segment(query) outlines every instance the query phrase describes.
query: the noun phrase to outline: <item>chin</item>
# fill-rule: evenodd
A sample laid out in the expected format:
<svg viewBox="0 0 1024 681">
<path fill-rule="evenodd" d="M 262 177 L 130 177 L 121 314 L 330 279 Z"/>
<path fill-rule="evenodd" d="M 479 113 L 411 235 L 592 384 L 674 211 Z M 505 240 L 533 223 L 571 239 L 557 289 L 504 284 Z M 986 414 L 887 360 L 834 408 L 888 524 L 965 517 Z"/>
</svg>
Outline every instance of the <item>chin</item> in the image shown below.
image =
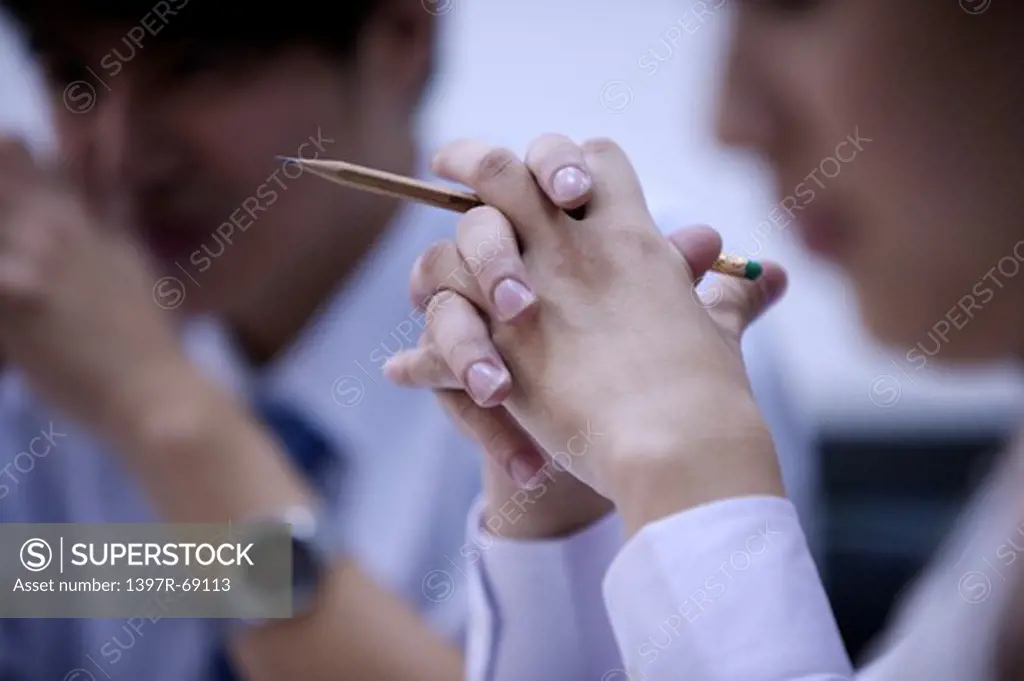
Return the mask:
<svg viewBox="0 0 1024 681">
<path fill-rule="evenodd" d="M 896 355 L 921 368 L 926 364 L 967 364 L 991 362 L 1019 355 L 1024 343 L 1019 315 L 1007 317 L 1008 312 L 993 308 L 971 318 L 958 309 L 937 308 L 933 305 L 915 305 L 892 295 L 867 296 L 861 295 L 859 299 L 860 314 L 864 325 L 870 334 L 878 343 L 891 349 Z M 1011 330 L 1011 325 L 1016 325 L 1016 333 Z"/>
</svg>

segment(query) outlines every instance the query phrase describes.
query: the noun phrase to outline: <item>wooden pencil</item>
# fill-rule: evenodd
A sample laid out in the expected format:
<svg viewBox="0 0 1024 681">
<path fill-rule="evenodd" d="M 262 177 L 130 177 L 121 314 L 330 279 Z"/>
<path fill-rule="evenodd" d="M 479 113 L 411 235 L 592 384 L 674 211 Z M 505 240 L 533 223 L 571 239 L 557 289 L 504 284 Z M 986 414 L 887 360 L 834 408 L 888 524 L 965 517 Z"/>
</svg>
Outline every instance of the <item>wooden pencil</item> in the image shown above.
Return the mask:
<svg viewBox="0 0 1024 681">
<path fill-rule="evenodd" d="M 394 198 L 413 201 L 456 212 L 463 213 L 484 204 L 478 196 L 439 185 L 384 171 L 335 160 L 304 159 L 279 156 L 282 161 L 297 164 L 300 168 L 337 184 Z M 758 262 L 737 256 L 722 253 L 711 268 L 716 272 L 753 281 L 761 275 L 763 268 Z"/>
</svg>

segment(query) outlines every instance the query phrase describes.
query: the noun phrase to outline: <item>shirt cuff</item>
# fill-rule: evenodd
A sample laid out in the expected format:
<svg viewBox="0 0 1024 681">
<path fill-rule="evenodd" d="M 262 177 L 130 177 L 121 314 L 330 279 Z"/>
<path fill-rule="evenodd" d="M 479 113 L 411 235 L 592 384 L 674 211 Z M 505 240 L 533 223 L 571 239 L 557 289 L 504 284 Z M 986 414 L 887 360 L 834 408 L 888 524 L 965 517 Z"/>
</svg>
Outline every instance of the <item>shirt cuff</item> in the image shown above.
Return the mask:
<svg viewBox="0 0 1024 681">
<path fill-rule="evenodd" d="M 691 509 L 647 525 L 631 539 L 610 567 L 603 586 L 605 602 L 625 666 L 624 676 L 652 681 L 688 679 L 707 681 L 772 681 L 849 679 L 852 669 L 793 505 L 788 500 L 768 496 L 725 500 Z"/>
<path fill-rule="evenodd" d="M 534 681 L 601 678 L 608 671 L 621 665 L 601 598 L 601 580 L 623 542 L 622 521 L 613 513 L 572 536 L 560 539 L 529 541 L 495 538 L 483 528 L 483 502 L 478 500 L 470 514 L 467 545 L 475 555 L 468 555 L 471 619 L 468 646 L 468 680 L 473 681 Z"/>
</svg>

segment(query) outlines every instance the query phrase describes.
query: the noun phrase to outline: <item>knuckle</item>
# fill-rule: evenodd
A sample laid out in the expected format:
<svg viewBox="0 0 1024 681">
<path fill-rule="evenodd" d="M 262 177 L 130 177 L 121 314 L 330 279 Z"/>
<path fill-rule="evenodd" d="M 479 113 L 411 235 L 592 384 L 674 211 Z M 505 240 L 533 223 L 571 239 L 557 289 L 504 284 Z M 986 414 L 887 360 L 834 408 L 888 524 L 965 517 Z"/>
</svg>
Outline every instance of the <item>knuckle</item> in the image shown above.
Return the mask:
<svg viewBox="0 0 1024 681">
<path fill-rule="evenodd" d="M 439 383 L 444 377 L 444 366 L 435 355 L 428 353 L 415 358 L 411 363 L 409 370 L 410 377 L 419 385 L 429 385 L 433 386 Z"/>
<path fill-rule="evenodd" d="M 582 146 L 585 153 L 595 155 L 601 155 L 613 153 L 621 153 L 621 147 L 613 140 L 606 137 L 600 137 L 586 140 Z"/>
<path fill-rule="evenodd" d="M 441 374 L 445 366 L 443 359 L 438 355 L 435 347 L 431 346 L 426 349 L 414 354 L 412 364 L 417 375 L 435 377 Z"/>
<path fill-rule="evenodd" d="M 431 380 L 436 387 L 449 388 L 459 387 L 459 384 L 455 377 L 454 369 L 441 357 L 436 355 L 432 357 L 430 362 Z"/>
<path fill-rule="evenodd" d="M 419 256 L 410 276 L 410 294 L 415 305 L 426 305 L 428 300 L 444 281 L 442 273 L 446 263 L 452 262 L 456 255 L 454 244 L 449 241 L 440 241 L 432 244 Z"/>
<path fill-rule="evenodd" d="M 496 351 L 510 352 L 515 348 L 523 346 L 524 342 L 531 342 L 534 338 L 536 333 L 531 330 L 525 331 L 513 325 L 501 324 L 494 327 L 491 331 L 491 342 Z M 506 356 L 513 357 L 512 353 Z"/>
<path fill-rule="evenodd" d="M 519 260 L 514 254 L 506 253 L 497 253 L 479 259 L 479 271 L 476 276 L 482 288 L 486 291 L 495 285 L 498 281 L 507 277 L 520 274 L 523 269 Z"/>
<path fill-rule="evenodd" d="M 472 149 L 478 143 L 473 138 L 463 137 L 459 137 L 442 144 L 433 157 L 431 165 L 436 168 L 441 167 L 449 167 L 460 158 L 464 157 L 468 149 Z"/>
<path fill-rule="evenodd" d="M 564 135 L 555 133 L 546 133 L 535 138 L 531 143 L 528 149 L 527 158 L 534 164 L 542 162 L 547 158 L 560 155 L 574 154 L 578 152 L 579 148 L 571 139 Z"/>
<path fill-rule="evenodd" d="M 460 219 L 458 223 L 458 228 L 461 234 L 466 235 L 473 234 L 495 225 L 500 225 L 506 222 L 506 218 L 497 208 L 487 205 L 481 205 L 473 208 L 465 213 Z"/>
<path fill-rule="evenodd" d="M 628 226 L 612 232 L 613 236 L 611 240 L 614 251 L 621 251 L 637 257 L 647 258 L 652 257 L 669 250 L 667 240 L 660 234 L 644 228 Z"/>
<path fill-rule="evenodd" d="M 503 250 L 508 250 L 513 244 L 518 248 L 511 224 L 502 212 L 492 206 L 482 206 L 471 210 L 461 219 L 458 226 L 459 234 L 459 249 L 463 256 L 492 257 L 494 253 Z"/>
<path fill-rule="evenodd" d="M 451 409 L 459 420 L 468 428 L 473 431 L 478 431 L 480 427 L 479 424 L 479 407 L 469 399 L 451 400 Z"/>
<path fill-rule="evenodd" d="M 489 343 L 486 338 L 471 332 L 464 332 L 451 340 L 447 353 L 451 364 L 460 366 L 460 370 L 472 362 L 485 357 L 489 355 Z"/>
<path fill-rule="evenodd" d="M 479 161 L 473 171 L 472 176 L 473 181 L 478 184 L 486 184 L 507 177 L 515 170 L 519 163 L 517 156 L 509 150 L 504 148 L 495 148 L 488 151 Z"/>
<path fill-rule="evenodd" d="M 417 269 L 427 283 L 438 284 L 444 279 L 438 277 L 439 272 L 443 270 L 447 264 L 451 263 L 455 254 L 455 245 L 449 240 L 432 243 L 420 257 Z"/>
<path fill-rule="evenodd" d="M 507 429 L 498 427 L 492 427 L 485 445 L 486 449 L 490 455 L 503 464 L 507 464 L 517 454 L 518 450 L 516 439 L 509 433 Z"/>
<path fill-rule="evenodd" d="M 549 146 L 562 144 L 570 141 L 568 137 L 560 133 L 549 132 L 538 135 L 531 143 L 529 148 L 536 149 L 543 148 Z"/>
<path fill-rule="evenodd" d="M 444 289 L 431 296 L 427 305 L 425 315 L 427 328 L 431 330 L 442 320 L 441 314 L 459 294 L 447 289 Z"/>
<path fill-rule="evenodd" d="M 715 308 L 716 314 L 726 325 L 737 331 L 742 330 L 753 316 L 753 301 L 748 296 L 729 290 L 724 296 L 722 303 Z"/>
<path fill-rule="evenodd" d="M 505 438 L 490 412 L 468 399 L 467 413 L 463 420 L 469 425 L 473 438 L 481 445 L 488 456 L 500 458 L 504 456 L 506 447 L 504 443 Z"/>
<path fill-rule="evenodd" d="M 458 250 L 464 256 L 474 254 L 483 244 L 489 244 L 496 248 L 502 244 L 502 235 L 506 230 L 511 231 L 506 218 L 498 209 L 490 206 L 481 206 L 472 209 L 461 217 L 457 225 L 458 239 Z"/>
</svg>

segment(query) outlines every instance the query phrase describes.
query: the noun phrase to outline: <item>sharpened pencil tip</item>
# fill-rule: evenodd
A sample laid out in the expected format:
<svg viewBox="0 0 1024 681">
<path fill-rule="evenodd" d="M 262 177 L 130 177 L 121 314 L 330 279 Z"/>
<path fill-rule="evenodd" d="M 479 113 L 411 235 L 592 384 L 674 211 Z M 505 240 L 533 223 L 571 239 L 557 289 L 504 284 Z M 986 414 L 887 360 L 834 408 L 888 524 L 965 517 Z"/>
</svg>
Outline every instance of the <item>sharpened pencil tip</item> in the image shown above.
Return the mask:
<svg viewBox="0 0 1024 681">
<path fill-rule="evenodd" d="M 288 162 L 300 163 L 302 159 L 298 159 L 291 157 L 278 155 L 274 157 L 279 161 Z"/>
</svg>

